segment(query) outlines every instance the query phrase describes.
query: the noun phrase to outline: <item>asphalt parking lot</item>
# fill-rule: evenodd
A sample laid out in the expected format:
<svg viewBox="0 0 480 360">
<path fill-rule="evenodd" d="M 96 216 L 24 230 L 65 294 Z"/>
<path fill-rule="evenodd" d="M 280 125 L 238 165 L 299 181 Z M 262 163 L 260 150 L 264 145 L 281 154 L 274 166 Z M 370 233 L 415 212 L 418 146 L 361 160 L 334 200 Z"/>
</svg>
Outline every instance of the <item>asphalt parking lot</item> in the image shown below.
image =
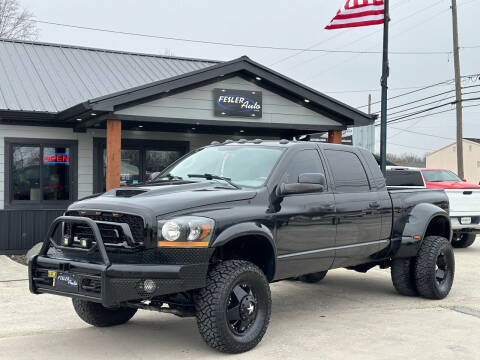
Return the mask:
<svg viewBox="0 0 480 360">
<path fill-rule="evenodd" d="M 311 358 L 332 359 L 480 359 L 480 243 L 479 238 L 471 248 L 456 250 L 456 272 L 454 286 L 449 296 L 443 302 L 397 296 L 391 283 L 389 270 L 373 270 L 365 274 L 344 270 L 331 271 L 321 283 L 314 284 L 286 281 L 272 285 L 273 310 L 269 330 L 260 345 L 250 352 L 233 357 L 241 359 L 307 359 Z M 223 358 L 227 356 L 214 351 L 205 345 L 197 331 L 195 318 L 182 319 L 172 315 L 141 311 L 126 325 L 109 328 L 93 328 L 82 322 L 73 311 L 70 299 L 47 295 L 36 296 L 29 293 L 26 281 L 17 280 L 26 277 L 26 268 L 3 259 L 0 264 L 0 359 L 7 359 L 144 359 L 188 359 Z M 16 278 L 11 282 L 4 282 L 6 277 Z"/>
</svg>

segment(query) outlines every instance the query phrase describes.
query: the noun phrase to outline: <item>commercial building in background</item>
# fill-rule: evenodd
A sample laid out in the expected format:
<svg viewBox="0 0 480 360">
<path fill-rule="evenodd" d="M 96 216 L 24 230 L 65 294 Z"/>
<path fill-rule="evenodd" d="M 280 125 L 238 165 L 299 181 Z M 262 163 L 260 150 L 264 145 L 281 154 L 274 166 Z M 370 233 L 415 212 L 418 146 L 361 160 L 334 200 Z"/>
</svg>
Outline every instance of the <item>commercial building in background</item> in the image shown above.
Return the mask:
<svg viewBox="0 0 480 360">
<path fill-rule="evenodd" d="M 189 151 L 217 140 L 249 138 L 289 139 L 311 133 L 328 133 L 329 142 L 341 142 L 341 131 L 351 127 L 370 125 L 372 117 L 244 57 L 225 62 L 141 54 L 43 43 L 5 40 L 0 39 L 0 230 L 0 253 L 23 252 L 42 239 L 51 220 L 62 214 L 68 205 L 77 199 L 121 185 L 131 185 L 147 180 L 152 172 L 159 171 Z"/>
<path fill-rule="evenodd" d="M 480 139 L 472 138 L 463 138 L 464 164 L 464 173 L 467 181 L 476 184 L 480 183 Z M 453 143 L 425 156 L 426 158 L 426 164 L 427 168 L 438 168 L 450 170 L 455 173 L 457 173 L 457 164 L 456 143 Z"/>
</svg>

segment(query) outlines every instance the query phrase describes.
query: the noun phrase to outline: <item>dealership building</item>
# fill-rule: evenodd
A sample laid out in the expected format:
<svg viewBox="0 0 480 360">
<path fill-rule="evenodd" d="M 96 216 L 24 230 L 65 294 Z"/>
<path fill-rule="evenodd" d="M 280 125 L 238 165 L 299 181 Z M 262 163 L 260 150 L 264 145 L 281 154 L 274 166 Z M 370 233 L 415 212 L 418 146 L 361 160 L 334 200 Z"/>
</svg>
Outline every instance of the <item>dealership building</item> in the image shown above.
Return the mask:
<svg viewBox="0 0 480 360">
<path fill-rule="evenodd" d="M 278 73 L 245 57 L 225 62 L 124 52 L 64 45 L 0 39 L 0 253 L 21 253 L 43 239 L 49 223 L 64 212 L 67 206 L 77 199 L 115 187 L 140 183 L 189 151 L 216 140 L 237 139 L 292 139 L 307 134 L 327 133 L 329 142 L 341 142 L 343 129 L 373 124 L 371 116 Z"/>
</svg>

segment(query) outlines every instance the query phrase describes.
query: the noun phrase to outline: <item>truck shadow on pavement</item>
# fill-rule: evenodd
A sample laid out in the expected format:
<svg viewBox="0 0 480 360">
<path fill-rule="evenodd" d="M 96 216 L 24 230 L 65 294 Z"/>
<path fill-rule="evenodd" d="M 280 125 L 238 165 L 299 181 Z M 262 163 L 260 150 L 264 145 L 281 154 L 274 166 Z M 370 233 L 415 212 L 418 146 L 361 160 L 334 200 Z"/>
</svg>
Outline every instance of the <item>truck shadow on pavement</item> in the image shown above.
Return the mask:
<svg viewBox="0 0 480 360">
<path fill-rule="evenodd" d="M 326 279 L 316 284 L 308 284 L 297 281 L 285 281 L 272 284 L 272 298 L 273 304 L 271 322 L 272 332 L 277 321 L 289 321 L 293 327 L 298 326 L 304 326 L 305 319 L 313 315 L 323 317 L 326 325 L 335 314 L 360 308 L 372 308 L 385 302 L 393 302 L 397 299 L 413 299 L 402 297 L 395 292 L 388 277 L 369 277 L 365 275 L 351 272 L 333 272 L 328 274 Z M 195 318 L 179 318 L 172 315 L 146 311 L 139 311 L 130 322 L 124 325 L 108 328 L 97 328 L 89 327 L 80 329 L 68 330 L 60 337 L 56 339 L 60 348 L 68 348 L 72 353 L 81 352 L 85 353 L 85 343 L 89 344 L 93 355 L 98 354 L 99 348 L 109 349 L 109 357 L 118 353 L 122 358 L 130 353 L 134 354 L 136 349 L 142 349 L 142 355 L 158 353 L 159 349 L 166 354 L 170 353 L 174 355 L 179 353 L 211 356 L 218 353 L 208 347 L 201 338 L 198 332 Z M 72 338 L 82 340 L 72 342 Z"/>
</svg>

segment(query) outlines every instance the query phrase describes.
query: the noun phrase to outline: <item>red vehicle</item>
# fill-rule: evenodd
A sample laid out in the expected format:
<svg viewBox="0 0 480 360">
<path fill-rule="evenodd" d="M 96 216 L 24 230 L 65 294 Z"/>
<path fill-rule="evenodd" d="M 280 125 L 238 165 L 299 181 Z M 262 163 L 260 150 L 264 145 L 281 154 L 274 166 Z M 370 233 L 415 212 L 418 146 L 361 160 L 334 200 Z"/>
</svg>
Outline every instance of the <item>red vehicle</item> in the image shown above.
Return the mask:
<svg viewBox="0 0 480 360">
<path fill-rule="evenodd" d="M 469 183 L 464 180 L 460 179 L 457 175 L 452 172 L 448 170 L 442 169 L 432 169 L 424 168 L 420 169 L 424 179 L 426 188 L 457 189 L 480 189 L 480 185 Z"/>
</svg>

